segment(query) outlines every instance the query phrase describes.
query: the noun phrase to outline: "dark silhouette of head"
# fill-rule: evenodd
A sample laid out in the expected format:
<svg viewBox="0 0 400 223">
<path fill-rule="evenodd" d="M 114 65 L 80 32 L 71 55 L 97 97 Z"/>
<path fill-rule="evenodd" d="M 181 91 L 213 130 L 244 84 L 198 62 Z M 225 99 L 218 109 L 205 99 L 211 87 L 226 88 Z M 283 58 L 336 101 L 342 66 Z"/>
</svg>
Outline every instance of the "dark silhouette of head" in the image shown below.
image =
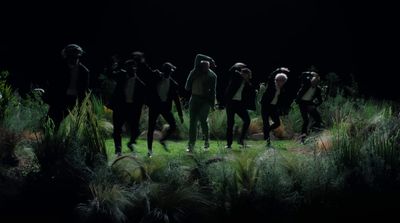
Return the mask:
<svg viewBox="0 0 400 223">
<path fill-rule="evenodd" d="M 207 73 L 209 71 L 210 67 L 210 62 L 208 61 L 202 60 L 199 65 L 198 67 L 199 71 L 203 73 Z"/>
<path fill-rule="evenodd" d="M 162 65 L 161 69 L 161 73 L 162 72 L 164 77 L 166 78 L 170 77 L 175 70 L 176 70 L 176 65 L 175 67 L 172 63 L 168 62 L 166 62 Z"/>
<path fill-rule="evenodd" d="M 249 68 L 245 67 L 241 69 L 240 73 L 243 78 L 248 81 L 251 79 L 252 79 L 252 72 Z"/>
<path fill-rule="evenodd" d="M 131 76 L 135 75 L 136 71 L 136 65 L 137 67 L 136 61 L 132 60 L 134 59 L 129 59 L 124 62 L 124 68 L 129 75 Z"/>
<path fill-rule="evenodd" d="M 145 59 L 144 53 L 139 51 L 134 51 L 132 54 L 132 59 L 138 64 L 144 63 L 146 62 Z"/>
<path fill-rule="evenodd" d="M 79 45 L 75 44 L 68 44 L 61 52 L 62 57 L 66 60 L 68 64 L 76 64 L 79 62 L 79 58 L 83 55 L 84 51 L 83 50 Z"/>
<path fill-rule="evenodd" d="M 315 72 L 311 72 L 312 77 L 310 81 L 311 81 L 311 85 L 314 87 L 315 87 L 319 84 L 320 80 L 320 78 L 319 74 Z"/>
</svg>

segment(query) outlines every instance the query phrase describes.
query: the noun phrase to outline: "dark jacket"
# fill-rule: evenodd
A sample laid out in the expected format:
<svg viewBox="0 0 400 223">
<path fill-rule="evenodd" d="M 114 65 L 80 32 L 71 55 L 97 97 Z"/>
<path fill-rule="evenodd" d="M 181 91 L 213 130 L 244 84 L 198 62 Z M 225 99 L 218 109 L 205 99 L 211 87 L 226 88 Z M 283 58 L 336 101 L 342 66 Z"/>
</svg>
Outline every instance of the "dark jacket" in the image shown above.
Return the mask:
<svg viewBox="0 0 400 223">
<path fill-rule="evenodd" d="M 60 104 L 64 103 L 64 98 L 66 97 L 66 93 L 69 86 L 70 80 L 70 69 L 67 64 L 63 64 L 60 71 L 54 73 L 49 82 L 47 88 L 47 93 L 46 100 L 51 104 Z M 78 73 L 79 72 L 77 83 L 78 99 L 81 100 L 84 98 L 86 93 L 89 89 L 89 83 L 90 77 L 89 70 L 81 63 L 79 63 Z"/>
<path fill-rule="evenodd" d="M 312 76 L 310 75 L 305 75 L 307 76 L 302 76 L 302 85 L 297 94 L 296 99 L 296 103 L 300 103 L 303 101 L 302 98 L 305 94 L 311 87 L 311 82 Z M 317 85 L 316 90 L 311 101 L 314 105 L 319 106 L 322 102 L 322 90 L 320 86 L 318 86 Z"/>
<path fill-rule="evenodd" d="M 223 105 L 227 105 L 231 102 L 233 97 L 236 93 L 240 87 L 244 79 L 234 70 L 230 71 L 231 75 L 231 80 L 230 80 L 227 88 L 226 89 L 224 96 Z M 242 102 L 244 107 L 249 110 L 256 110 L 256 90 L 252 84 L 252 83 L 246 81 L 242 92 Z"/>
<path fill-rule="evenodd" d="M 145 86 L 145 91 L 141 92 L 141 95 L 145 97 L 145 102 L 148 106 L 152 106 L 156 104 L 157 102 L 157 98 L 158 96 L 156 87 L 159 80 L 160 80 L 160 76 L 158 72 L 157 71 L 152 69 L 145 63 L 140 63 L 137 65 L 137 69 L 136 71 L 139 78 L 144 82 Z"/>
<path fill-rule="evenodd" d="M 274 98 L 276 93 L 275 80 L 275 75 L 282 72 L 275 70 L 275 71 L 271 73 L 266 82 L 266 89 L 264 93 L 260 102 L 262 104 L 270 104 Z M 286 86 L 285 84 L 281 89 L 280 96 L 279 94 L 277 106 L 280 111 L 286 111 L 289 106 L 290 108 L 290 102 L 289 97 L 285 88 Z"/>
<path fill-rule="evenodd" d="M 119 71 L 112 73 L 114 74 L 110 77 L 115 81 L 116 81 L 116 85 L 110 101 L 110 108 L 114 109 L 118 107 L 124 106 L 126 103 L 125 87 L 129 78 L 130 78 L 128 74 L 125 70 L 121 69 Z M 142 80 L 138 79 L 135 82 L 134 95 L 133 99 L 134 103 L 143 104 L 145 99 L 144 95 L 145 87 L 144 83 Z"/>
<path fill-rule="evenodd" d="M 206 95 L 203 96 L 206 97 L 209 102 L 211 107 L 213 107 L 215 102 L 216 96 L 216 92 L 217 76 L 210 68 L 208 72 L 206 75 L 208 76 L 205 88 L 208 90 Z M 193 82 L 199 75 L 203 75 L 198 69 L 199 64 L 202 60 L 213 61 L 213 59 L 207 56 L 201 54 L 197 54 L 195 59 L 194 66 L 194 67 L 190 72 L 186 81 L 185 88 L 185 90 L 190 91 L 192 90 L 192 86 Z"/>
<path fill-rule="evenodd" d="M 178 91 L 179 87 L 178 83 L 172 78 L 170 76 L 170 87 L 168 92 L 167 101 L 161 106 L 165 106 L 167 107 L 161 109 L 165 109 L 169 111 L 172 109 L 172 101 L 176 102 L 175 103 L 176 108 L 179 115 L 179 116 L 183 116 L 181 103 Z M 157 90 L 156 88 L 157 97 L 154 98 L 156 98 L 155 105 L 159 105 L 163 103 L 162 102 L 158 94 Z"/>
<path fill-rule="evenodd" d="M 264 93 L 260 102 L 262 104 L 270 104 L 274 98 L 276 93 L 276 90 L 275 83 L 270 83 L 266 86 L 266 90 Z M 288 101 L 289 101 L 287 93 L 285 87 L 282 87 L 280 93 L 278 97 L 277 107 L 283 109 L 287 107 L 288 105 Z"/>
</svg>

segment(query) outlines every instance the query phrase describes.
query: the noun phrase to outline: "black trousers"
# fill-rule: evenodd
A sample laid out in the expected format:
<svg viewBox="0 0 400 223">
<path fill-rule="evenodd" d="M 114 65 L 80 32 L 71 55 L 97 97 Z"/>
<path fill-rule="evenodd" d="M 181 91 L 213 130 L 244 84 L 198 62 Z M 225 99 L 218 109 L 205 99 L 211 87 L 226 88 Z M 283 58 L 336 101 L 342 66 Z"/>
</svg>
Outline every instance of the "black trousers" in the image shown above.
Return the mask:
<svg viewBox="0 0 400 223">
<path fill-rule="evenodd" d="M 122 148 L 122 128 L 125 123 L 127 123 L 130 134 L 130 143 L 136 143 L 136 139 L 137 139 L 140 133 L 139 124 L 141 114 L 143 105 L 143 103 L 125 103 L 114 107 L 113 112 L 113 123 L 114 127 L 113 136 L 115 147 L 115 153 L 121 152 Z"/>
<path fill-rule="evenodd" d="M 243 143 L 244 138 L 245 139 L 250 123 L 250 117 L 247 110 L 241 101 L 233 100 L 232 101 L 228 103 L 226 107 L 227 119 L 227 145 L 231 147 L 233 140 L 233 131 L 235 114 L 236 114 L 242 119 L 243 123 L 241 134 L 239 139 L 239 143 Z"/>
<path fill-rule="evenodd" d="M 302 130 L 302 134 L 306 134 L 308 133 L 309 117 L 310 116 L 313 118 L 314 122 L 313 127 L 321 127 L 322 121 L 320 114 L 317 109 L 315 105 L 311 102 L 307 101 L 300 101 L 299 104 L 299 106 L 301 114 L 303 121 Z"/>
<path fill-rule="evenodd" d="M 75 96 L 63 95 L 65 96 L 61 97 L 59 101 L 51 103 L 48 114 L 49 116 L 53 121 L 55 125 L 55 129 L 59 129 L 58 128 L 60 124 L 66 116 L 68 116 L 70 110 L 72 110 L 78 100 L 79 99 Z"/>
<path fill-rule="evenodd" d="M 280 125 L 280 120 L 278 110 L 276 105 L 268 104 L 262 104 L 261 108 L 261 112 L 263 123 L 264 140 L 269 140 L 270 138 L 270 131 L 271 131 L 279 127 Z M 274 124 L 270 125 L 269 120 L 270 117 Z"/>
<path fill-rule="evenodd" d="M 160 104 L 149 107 L 149 114 L 148 127 L 147 140 L 148 150 L 151 151 L 152 149 L 153 139 L 153 135 L 158 117 L 161 115 L 166 121 L 169 125 L 169 129 L 167 131 L 162 137 L 159 141 L 164 141 L 169 138 L 171 134 L 175 131 L 177 127 L 175 119 L 172 113 L 170 108 L 172 106 L 167 106 L 167 104 L 165 103 L 160 103 Z"/>
</svg>

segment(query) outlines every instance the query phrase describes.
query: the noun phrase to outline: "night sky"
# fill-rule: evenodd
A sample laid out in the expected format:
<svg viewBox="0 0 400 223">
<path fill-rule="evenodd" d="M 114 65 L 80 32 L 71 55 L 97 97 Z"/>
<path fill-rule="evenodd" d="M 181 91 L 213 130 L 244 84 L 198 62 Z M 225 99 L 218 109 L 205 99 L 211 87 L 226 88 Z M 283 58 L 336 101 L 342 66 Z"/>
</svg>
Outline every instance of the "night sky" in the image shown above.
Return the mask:
<svg viewBox="0 0 400 223">
<path fill-rule="evenodd" d="M 61 49 L 68 43 L 77 43 L 87 51 L 84 61 L 94 75 L 98 75 L 103 69 L 111 55 L 115 53 L 126 55 L 135 50 L 144 51 L 151 66 L 158 67 L 165 61 L 172 61 L 178 68 L 177 79 L 183 81 L 193 65 L 194 56 L 199 52 L 212 56 L 218 65 L 217 74 L 222 76 L 233 63 L 240 61 L 247 63 L 253 71 L 256 79 L 260 80 L 278 66 L 287 66 L 293 70 L 293 77 L 313 64 L 318 68 L 322 76 L 331 71 L 338 73 L 344 80 L 349 79 L 349 74 L 353 73 L 360 85 L 361 93 L 369 97 L 392 99 L 399 99 L 398 82 L 393 80 L 399 75 L 397 65 L 399 16 L 393 3 L 377 2 L 289 0 L 241 1 L 156 1 L 152 0 L 140 1 L 128 1 L 88 2 L 72 0 L 62 0 L 49 2 L 37 1 L 20 1 L 16 0 L 9 3 L 0 2 L 0 69 L 9 69 L 14 77 L 15 85 L 22 89 L 30 83 L 56 74 Z"/>
</svg>

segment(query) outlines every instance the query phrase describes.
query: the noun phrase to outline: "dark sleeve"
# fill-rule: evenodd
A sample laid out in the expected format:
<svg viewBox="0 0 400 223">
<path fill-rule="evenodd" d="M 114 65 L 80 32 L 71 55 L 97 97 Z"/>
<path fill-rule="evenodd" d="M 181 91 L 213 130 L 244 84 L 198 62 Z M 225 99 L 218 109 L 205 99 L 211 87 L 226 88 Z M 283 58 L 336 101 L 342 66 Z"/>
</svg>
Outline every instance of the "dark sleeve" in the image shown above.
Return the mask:
<svg viewBox="0 0 400 223">
<path fill-rule="evenodd" d="M 321 105 L 323 101 L 322 96 L 321 88 L 319 87 L 318 86 L 315 97 L 316 98 L 318 102 L 316 104 L 317 106 Z"/>
<path fill-rule="evenodd" d="M 79 81 L 83 81 L 80 84 L 81 88 L 79 94 L 80 99 L 82 99 L 87 95 L 85 94 L 89 91 L 90 83 L 90 71 L 83 65 L 81 65 L 81 69 L 79 69 L 83 72 L 82 79 Z"/>
<path fill-rule="evenodd" d="M 183 115 L 182 108 L 178 92 L 177 93 L 177 89 L 174 89 L 175 93 L 174 91 L 174 99 L 173 97 L 175 104 L 176 108 L 179 116 L 182 117 Z"/>
<path fill-rule="evenodd" d="M 189 74 L 185 84 L 185 90 L 187 91 L 191 91 L 192 87 L 193 79 L 194 72 L 195 73 L 193 69 Z"/>
<path fill-rule="evenodd" d="M 225 102 L 229 101 L 235 94 L 239 88 L 241 84 L 242 79 L 236 74 L 237 75 L 233 74 L 231 79 L 227 88 L 226 93 L 224 99 L 225 97 Z"/>
<path fill-rule="evenodd" d="M 194 64 L 194 68 L 195 68 L 199 65 L 202 60 L 209 61 L 210 63 L 214 61 L 211 57 L 201 54 L 197 54 L 195 58 Z"/>
<path fill-rule="evenodd" d="M 283 115 L 287 115 L 289 113 L 290 107 L 292 101 L 289 96 L 288 92 L 285 90 L 283 93 L 282 97 L 280 98 L 281 102 L 279 108 L 280 106 L 279 110 L 280 108 L 280 114 Z"/>
</svg>

